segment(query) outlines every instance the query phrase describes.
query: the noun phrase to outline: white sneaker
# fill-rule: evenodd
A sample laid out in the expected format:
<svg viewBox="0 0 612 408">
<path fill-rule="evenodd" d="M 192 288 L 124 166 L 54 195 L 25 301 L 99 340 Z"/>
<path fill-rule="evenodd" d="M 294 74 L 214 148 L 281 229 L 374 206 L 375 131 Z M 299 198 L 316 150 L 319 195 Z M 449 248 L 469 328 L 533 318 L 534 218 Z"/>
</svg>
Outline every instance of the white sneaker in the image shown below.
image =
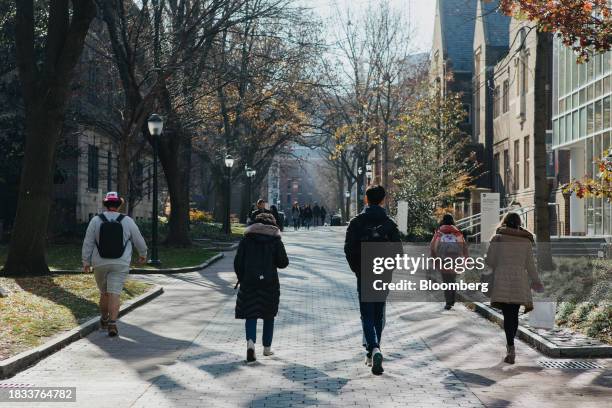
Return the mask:
<svg viewBox="0 0 612 408">
<path fill-rule="evenodd" d="M 266 356 L 270 356 L 274 355 L 274 353 L 271 349 L 271 347 L 264 347 L 263 355 Z"/>
</svg>

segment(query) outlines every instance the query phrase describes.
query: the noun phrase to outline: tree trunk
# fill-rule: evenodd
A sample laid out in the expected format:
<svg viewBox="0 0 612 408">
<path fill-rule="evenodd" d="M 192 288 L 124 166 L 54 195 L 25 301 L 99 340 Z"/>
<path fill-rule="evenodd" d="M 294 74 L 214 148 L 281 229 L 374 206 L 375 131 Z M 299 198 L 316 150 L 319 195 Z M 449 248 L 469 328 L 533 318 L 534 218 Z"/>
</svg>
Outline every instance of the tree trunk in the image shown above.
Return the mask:
<svg viewBox="0 0 612 408">
<path fill-rule="evenodd" d="M 225 214 L 226 198 L 225 200 L 226 189 L 225 178 L 217 176 L 218 177 L 214 177 L 214 185 L 215 197 L 213 213 L 215 221 L 220 223 L 224 221 Z"/>
<path fill-rule="evenodd" d="M 49 273 L 46 258 L 46 243 L 49 214 L 52 202 L 52 194 L 53 184 L 52 177 L 54 165 L 55 147 L 63 125 L 63 116 L 58 112 L 50 116 L 45 106 L 38 106 L 27 116 L 25 152 L 22 169 L 17 212 L 12 231 L 11 240 L 7 261 L 4 268 L 5 274 L 18 275 L 37 275 Z"/>
<path fill-rule="evenodd" d="M 66 2 L 53 2 L 49 8 L 44 55 L 44 61 L 40 64 L 35 54 L 35 21 L 33 0 L 16 1 L 16 21 L 15 36 L 17 55 L 17 63 L 25 107 L 26 134 L 25 151 L 21 173 L 18 204 L 8 255 L 4 270 L 5 274 L 19 275 L 32 274 L 44 274 L 49 272 L 46 260 L 46 240 L 52 197 L 54 164 L 56 147 L 63 127 L 65 108 L 70 95 L 70 84 L 74 69 L 81 55 L 89 26 L 96 14 L 95 4 L 90 0 Z"/>
<path fill-rule="evenodd" d="M 548 104 L 547 100 L 548 90 L 551 86 L 552 37 L 549 33 L 537 32 L 537 44 L 534 89 L 534 104 L 535 108 L 534 127 L 534 148 L 535 206 L 535 230 L 537 242 L 537 254 L 538 264 L 541 269 L 548 270 L 553 269 L 550 241 L 549 199 L 550 193 L 547 172 L 546 132 L 549 127 L 549 118 L 545 108 Z"/>
<path fill-rule="evenodd" d="M 172 134 L 160 137 L 159 150 L 159 158 L 162 166 L 166 181 L 170 198 L 171 210 L 168 227 L 169 227 L 167 239 L 165 244 L 175 246 L 187 246 L 191 245 L 191 240 L 189 232 L 190 186 L 191 152 L 191 138 L 179 129 L 174 132 L 168 132 Z"/>
<path fill-rule="evenodd" d="M 246 223 L 248 214 L 250 210 L 252 195 L 249 190 L 253 187 L 251 183 L 247 178 L 244 183 L 241 190 L 241 194 L 240 217 L 240 223 Z"/>
</svg>

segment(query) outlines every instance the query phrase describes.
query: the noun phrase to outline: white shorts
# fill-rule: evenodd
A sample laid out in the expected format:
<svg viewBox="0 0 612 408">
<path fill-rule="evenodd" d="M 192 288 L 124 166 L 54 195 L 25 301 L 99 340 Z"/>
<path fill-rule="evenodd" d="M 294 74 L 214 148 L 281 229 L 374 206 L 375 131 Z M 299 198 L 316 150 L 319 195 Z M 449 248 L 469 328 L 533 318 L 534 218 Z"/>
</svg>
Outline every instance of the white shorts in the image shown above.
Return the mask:
<svg viewBox="0 0 612 408">
<path fill-rule="evenodd" d="M 129 266 L 117 264 L 110 264 L 106 265 L 94 266 L 94 274 L 97 285 L 101 293 L 110 293 L 120 295 L 123 289 L 124 283 L 129 273 Z"/>
</svg>

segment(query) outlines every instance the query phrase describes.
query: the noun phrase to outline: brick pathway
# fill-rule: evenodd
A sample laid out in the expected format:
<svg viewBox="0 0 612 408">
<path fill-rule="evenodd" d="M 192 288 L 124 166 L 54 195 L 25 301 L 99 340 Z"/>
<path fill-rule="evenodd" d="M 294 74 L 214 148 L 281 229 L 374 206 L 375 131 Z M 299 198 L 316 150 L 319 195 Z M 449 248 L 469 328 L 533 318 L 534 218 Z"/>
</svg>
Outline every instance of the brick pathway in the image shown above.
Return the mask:
<svg viewBox="0 0 612 408">
<path fill-rule="evenodd" d="M 432 303 L 394 303 L 389 305 L 382 348 L 385 354 L 385 375 L 375 378 L 364 365 L 354 278 L 345 265 L 342 249 L 343 229 L 321 228 L 310 232 L 287 233 L 285 238 L 291 264 L 281 275 L 281 310 L 276 322 L 274 342 L 275 357 L 263 357 L 258 343 L 258 363 L 246 366 L 243 322 L 233 319 L 234 299 L 231 255 L 201 273 L 147 277 L 165 286 L 166 294 L 122 319 L 120 339 L 109 339 L 99 332 L 70 346 L 10 380 L 16 383 L 30 383 L 42 386 L 77 386 L 78 403 L 65 406 L 104 407 L 284 407 L 292 406 L 463 407 L 602 406 L 612 395 L 610 370 L 569 373 L 553 370 L 543 371 L 535 362 L 543 356 L 523 344 L 518 344 L 519 362 L 511 368 L 500 363 L 504 337 L 499 329 L 461 306 L 450 312 L 441 312 L 441 305 Z"/>
</svg>

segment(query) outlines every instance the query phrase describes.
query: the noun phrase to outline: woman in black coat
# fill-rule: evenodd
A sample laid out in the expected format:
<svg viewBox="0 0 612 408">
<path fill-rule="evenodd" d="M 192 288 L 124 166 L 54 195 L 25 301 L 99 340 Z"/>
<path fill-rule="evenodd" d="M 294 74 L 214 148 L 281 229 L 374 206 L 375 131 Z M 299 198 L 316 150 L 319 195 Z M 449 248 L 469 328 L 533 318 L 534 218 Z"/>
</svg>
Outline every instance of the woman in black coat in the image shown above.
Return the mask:
<svg viewBox="0 0 612 408">
<path fill-rule="evenodd" d="M 288 260 L 279 229 L 274 218 L 271 214 L 264 213 L 256 216 L 255 222 L 245 230 L 245 235 L 239 244 L 236 256 L 234 260 L 234 267 L 240 286 L 236 302 L 235 315 L 236 319 L 246 319 L 245 326 L 247 345 L 247 362 L 256 361 L 255 350 L 257 319 L 264 319 L 262 342 L 264 347 L 263 355 L 267 356 L 272 355 L 271 347 L 275 317 L 278 311 L 280 292 L 280 286 L 277 268 L 284 268 L 288 266 Z"/>
</svg>

